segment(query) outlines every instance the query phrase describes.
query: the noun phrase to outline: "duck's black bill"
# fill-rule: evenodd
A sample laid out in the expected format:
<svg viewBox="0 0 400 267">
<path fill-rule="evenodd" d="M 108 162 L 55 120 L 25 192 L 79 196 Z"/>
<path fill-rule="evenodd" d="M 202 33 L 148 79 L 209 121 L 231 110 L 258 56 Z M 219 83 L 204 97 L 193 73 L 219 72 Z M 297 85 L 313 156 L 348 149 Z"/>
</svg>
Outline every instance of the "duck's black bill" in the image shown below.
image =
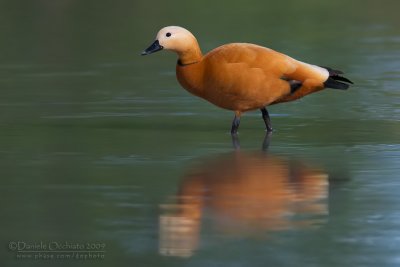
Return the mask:
<svg viewBox="0 0 400 267">
<path fill-rule="evenodd" d="M 140 54 L 143 55 L 148 55 L 161 50 L 163 49 L 163 46 L 160 45 L 158 40 L 155 41 L 145 50 Z"/>
</svg>

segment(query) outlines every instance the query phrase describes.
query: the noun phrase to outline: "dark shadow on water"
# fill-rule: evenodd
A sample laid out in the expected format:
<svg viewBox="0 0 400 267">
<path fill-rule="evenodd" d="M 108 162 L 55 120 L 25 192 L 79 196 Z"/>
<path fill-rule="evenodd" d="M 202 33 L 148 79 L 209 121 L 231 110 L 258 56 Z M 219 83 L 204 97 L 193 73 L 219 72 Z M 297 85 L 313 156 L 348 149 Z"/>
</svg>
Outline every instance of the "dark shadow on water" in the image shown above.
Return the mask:
<svg viewBox="0 0 400 267">
<path fill-rule="evenodd" d="M 272 135 L 267 134 L 260 151 L 241 151 L 237 135 L 232 139 L 235 150 L 230 152 L 200 160 L 193 166 L 189 168 L 178 187 L 178 192 L 165 204 L 161 205 L 161 214 L 159 218 L 160 235 L 159 240 L 159 252 L 163 255 L 186 257 L 190 256 L 200 247 L 201 231 L 210 231 L 204 227 L 205 221 L 210 222 L 218 235 L 246 237 L 250 236 L 267 237 L 273 232 L 280 232 L 292 229 L 306 229 L 320 226 L 325 223 L 328 212 L 328 200 L 329 189 L 328 174 L 319 168 L 310 165 L 302 160 L 294 160 L 266 152 Z"/>
</svg>

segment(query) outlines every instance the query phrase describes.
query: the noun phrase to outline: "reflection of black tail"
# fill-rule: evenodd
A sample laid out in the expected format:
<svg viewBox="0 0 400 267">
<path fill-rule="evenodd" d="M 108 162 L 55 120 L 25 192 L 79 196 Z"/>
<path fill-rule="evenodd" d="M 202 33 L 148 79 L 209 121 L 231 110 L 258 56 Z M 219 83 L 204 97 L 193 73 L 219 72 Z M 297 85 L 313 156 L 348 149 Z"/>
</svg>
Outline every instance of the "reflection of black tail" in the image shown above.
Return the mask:
<svg viewBox="0 0 400 267">
<path fill-rule="evenodd" d="M 334 70 L 328 67 L 322 67 L 328 70 L 329 74 L 329 78 L 324 82 L 325 88 L 328 88 L 345 90 L 349 88 L 349 84 L 353 84 L 353 82 L 346 78 L 342 76 L 339 75 L 344 73 L 343 72 L 336 70 Z"/>
</svg>

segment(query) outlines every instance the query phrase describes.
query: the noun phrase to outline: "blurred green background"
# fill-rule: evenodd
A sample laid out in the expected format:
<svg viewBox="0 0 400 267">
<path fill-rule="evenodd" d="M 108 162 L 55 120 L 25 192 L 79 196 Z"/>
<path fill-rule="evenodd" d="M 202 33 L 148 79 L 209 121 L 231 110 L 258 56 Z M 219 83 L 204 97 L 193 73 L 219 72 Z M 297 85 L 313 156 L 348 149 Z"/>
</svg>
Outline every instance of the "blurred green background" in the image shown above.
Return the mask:
<svg viewBox="0 0 400 267">
<path fill-rule="evenodd" d="M 108 266 L 112 264 L 142 266 L 345 266 L 398 266 L 399 203 L 400 139 L 400 32 L 399 1 L 364 1 L 207 1 L 112 1 L 36 0 L 32 1 L 0 1 L 0 171 L 1 241 L 0 258 L 4 266 L 52 266 L 57 265 Z M 275 127 L 268 153 L 288 159 L 300 160 L 324 170 L 329 176 L 329 213 L 324 224 L 316 229 L 283 231 L 271 240 L 265 230 L 258 233 L 258 238 L 245 236 L 233 237 L 219 232 L 208 222 L 214 215 L 206 214 L 200 236 L 200 245 L 191 258 L 167 257 L 159 254 L 159 228 L 160 204 L 171 202 L 187 172 L 197 165 L 233 151 L 229 130 L 233 113 L 215 107 L 181 89 L 175 77 L 176 55 L 164 51 L 144 58 L 139 53 L 152 42 L 158 30 L 166 25 L 178 25 L 187 28 L 196 36 L 204 53 L 222 44 L 232 42 L 249 42 L 266 46 L 306 62 L 341 69 L 356 84 L 348 91 L 327 90 L 295 102 L 274 106 L 269 109 Z M 88 242 L 100 241 L 107 245 L 104 260 L 42 260 L 16 259 L 16 252 L 8 249 L 9 241 L 53 241 Z M 240 138 L 242 151 L 259 151 L 264 138 L 263 123 L 258 112 L 250 112 L 241 119 Z"/>
</svg>

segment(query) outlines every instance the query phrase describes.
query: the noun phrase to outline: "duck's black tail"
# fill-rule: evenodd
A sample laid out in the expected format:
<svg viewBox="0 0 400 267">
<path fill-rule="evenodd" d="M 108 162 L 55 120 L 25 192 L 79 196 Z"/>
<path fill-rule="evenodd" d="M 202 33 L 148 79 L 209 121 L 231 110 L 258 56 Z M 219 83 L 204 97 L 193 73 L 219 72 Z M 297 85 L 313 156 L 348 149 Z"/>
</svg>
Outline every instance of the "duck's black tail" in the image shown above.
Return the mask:
<svg viewBox="0 0 400 267">
<path fill-rule="evenodd" d="M 353 82 L 346 78 L 340 75 L 344 73 L 338 70 L 335 70 L 328 67 L 322 67 L 326 69 L 327 69 L 329 73 L 329 77 L 324 83 L 325 88 L 329 88 L 336 89 L 346 90 L 349 88 L 350 84 L 353 84 Z"/>
</svg>

